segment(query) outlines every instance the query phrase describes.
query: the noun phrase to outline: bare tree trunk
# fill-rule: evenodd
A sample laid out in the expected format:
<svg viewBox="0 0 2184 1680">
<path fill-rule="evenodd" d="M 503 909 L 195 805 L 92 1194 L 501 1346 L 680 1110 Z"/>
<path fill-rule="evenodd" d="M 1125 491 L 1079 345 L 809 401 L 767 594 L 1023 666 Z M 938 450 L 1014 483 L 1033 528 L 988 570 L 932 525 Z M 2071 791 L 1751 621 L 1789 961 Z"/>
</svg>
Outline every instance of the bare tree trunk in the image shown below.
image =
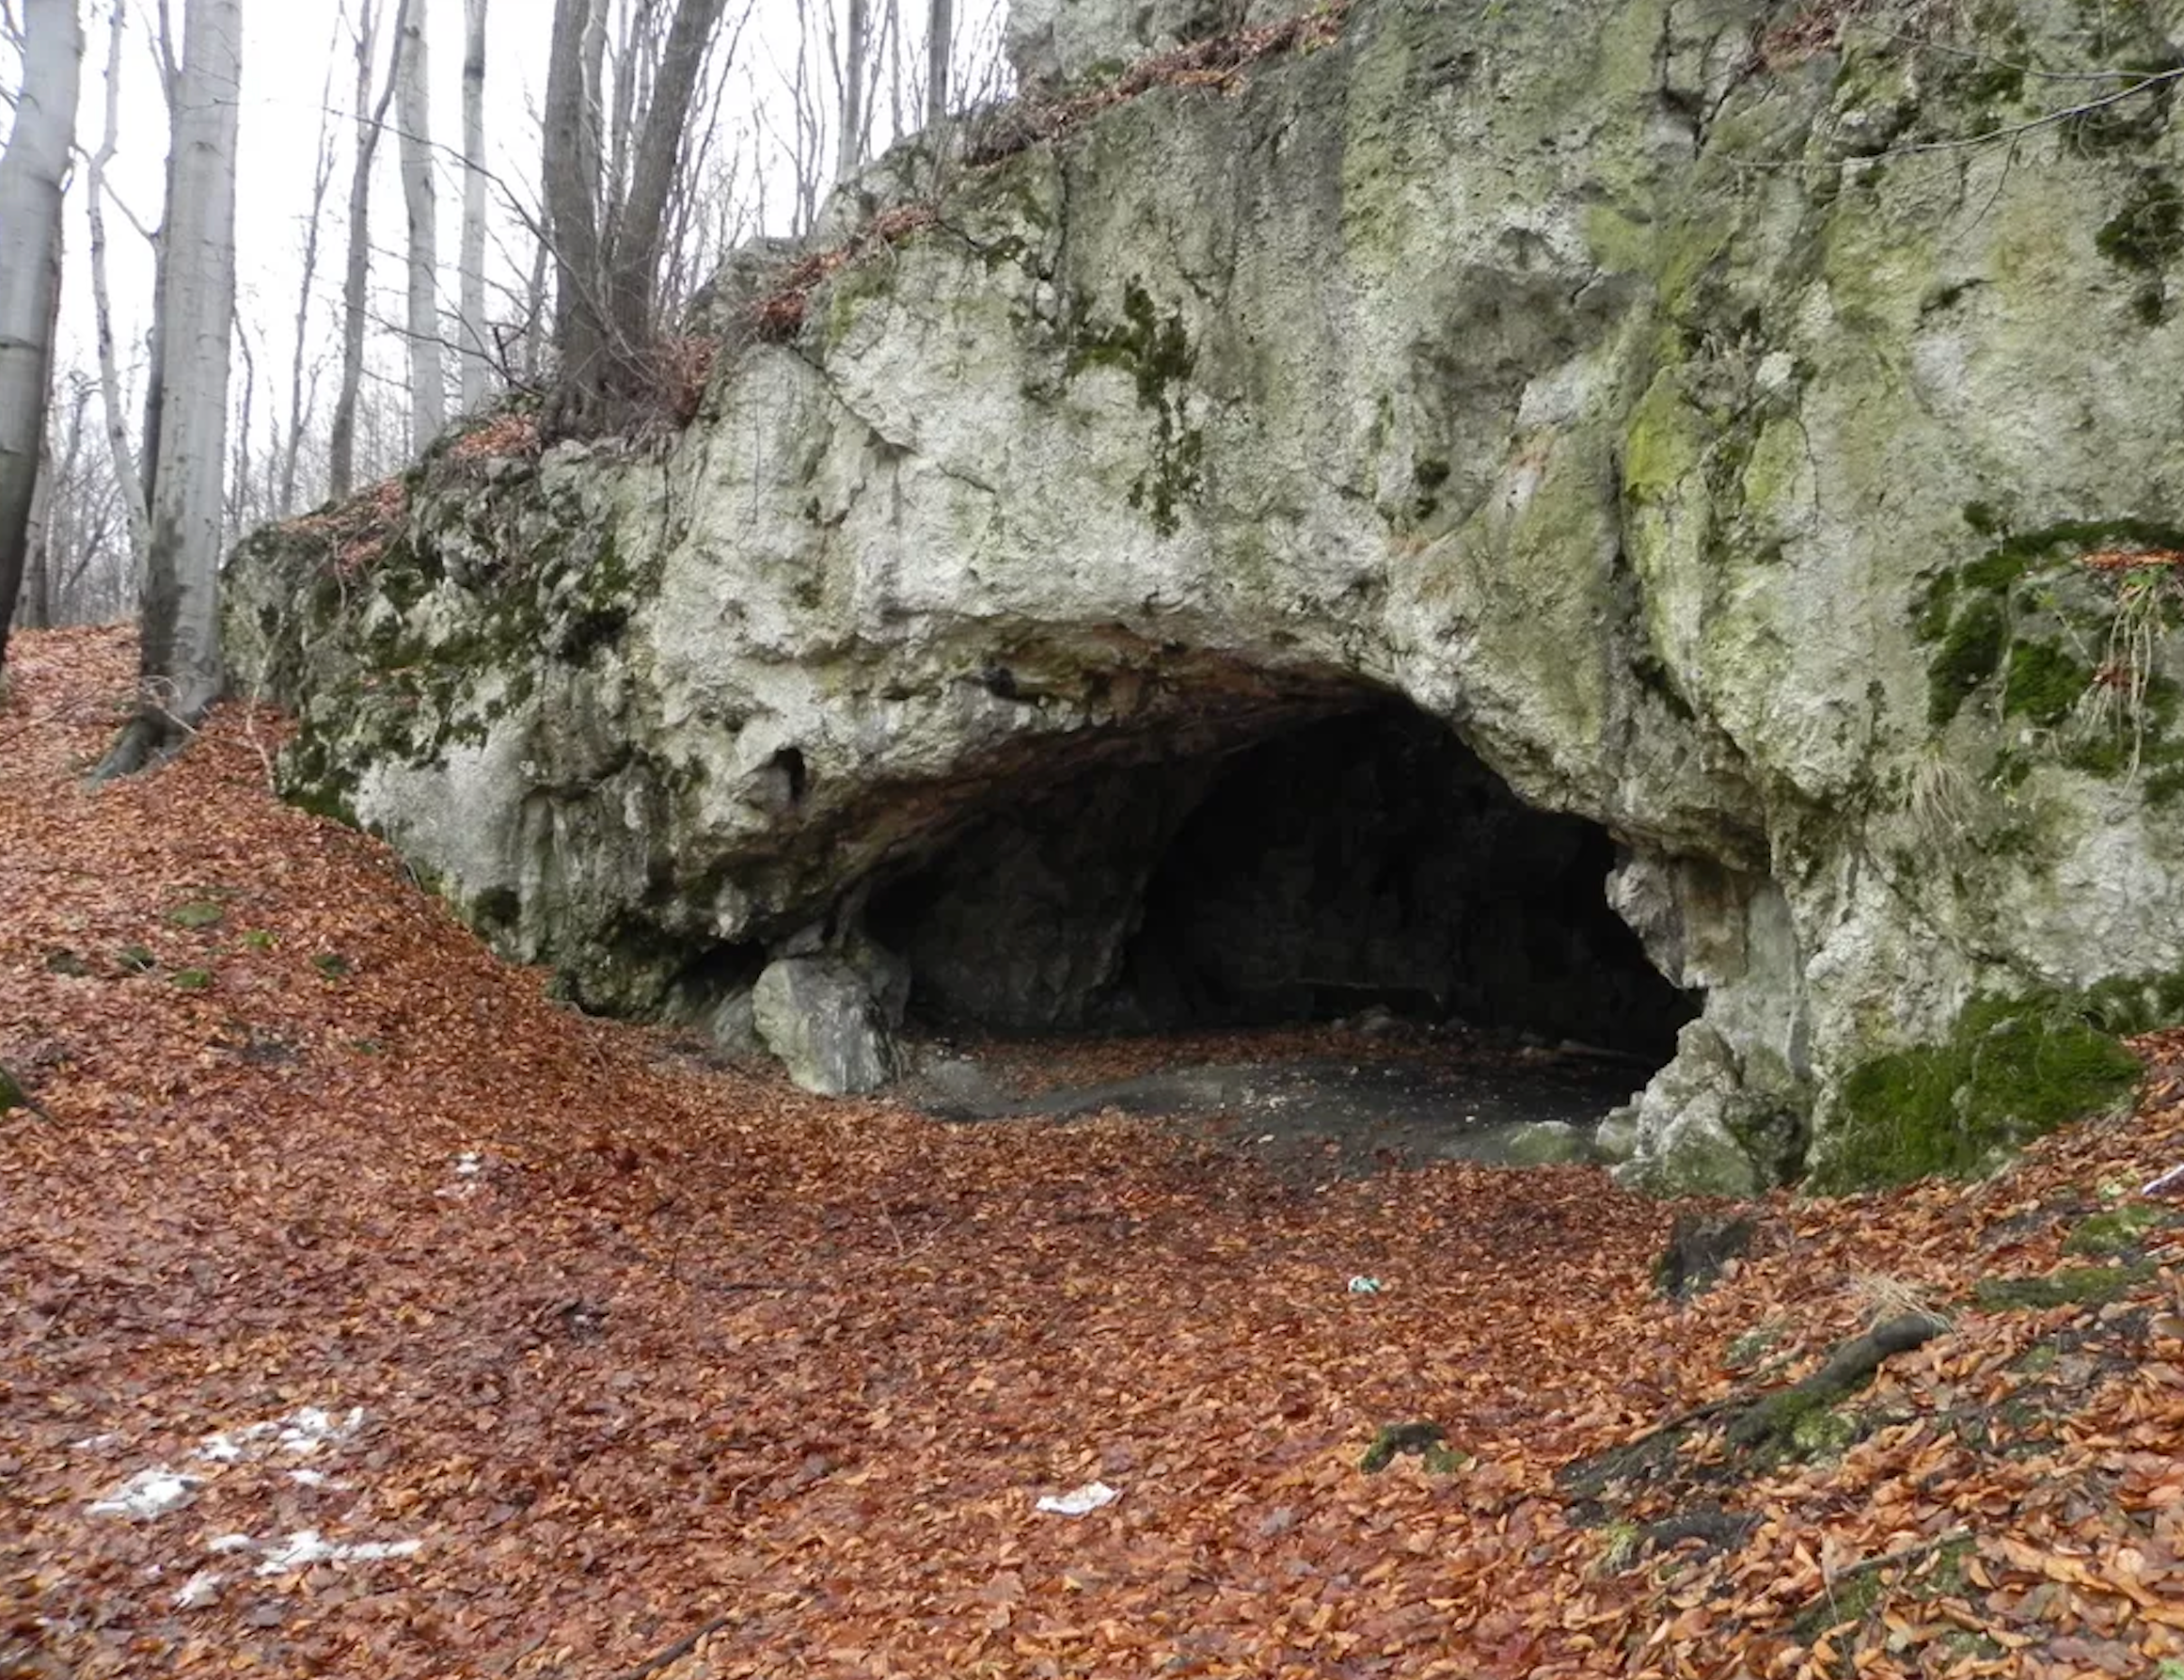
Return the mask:
<svg viewBox="0 0 2184 1680">
<path fill-rule="evenodd" d="M 526 293 L 526 311 L 521 351 L 523 378 L 535 385 L 543 369 L 547 308 L 546 291 L 551 252 L 551 225 L 542 218 L 534 244 L 533 260 Z"/>
<path fill-rule="evenodd" d="M 949 108 L 949 85 L 953 42 L 953 0 L 929 0 L 926 80 L 926 127 L 937 130 L 946 123 Z"/>
<path fill-rule="evenodd" d="M 371 94 L 377 13 L 375 0 L 360 0 L 356 36 L 357 142 L 351 183 L 343 298 L 341 374 L 329 439 L 329 495 L 337 499 L 348 496 L 355 487 L 356 411 L 363 371 L 367 298 L 371 255 L 369 230 L 372 163 L 394 88 L 395 70 L 393 63 L 368 119 L 364 115 Z M 394 27 L 397 38 L 405 22 L 410 0 L 397 0 Z"/>
<path fill-rule="evenodd" d="M 223 681 L 216 595 L 230 340 L 235 293 L 235 193 L 242 36 L 241 0 L 185 0 L 183 59 L 171 143 L 166 274 L 161 299 L 166 364 L 161 378 L 160 450 L 150 504 L 152 537 L 143 599 L 140 709 L 97 772 L 102 777 L 132 772 L 197 722 L 218 697 Z"/>
<path fill-rule="evenodd" d="M 100 146 L 87 161 L 86 181 L 91 275 L 103 412 L 110 456 L 127 523 L 133 568 L 140 574 L 150 548 L 150 531 L 145 489 L 131 444 L 117 364 L 106 265 L 103 203 L 105 172 L 118 149 L 123 44 L 127 26 L 126 0 L 116 0 L 109 22 L 104 123 Z"/>
<path fill-rule="evenodd" d="M 847 0 L 847 25 L 836 44 L 835 72 L 841 117 L 837 141 L 836 180 L 847 180 L 863 162 L 867 128 L 865 63 L 869 48 L 869 0 Z"/>
<path fill-rule="evenodd" d="M 333 54 L 330 48 L 321 103 L 321 122 L 293 326 L 294 341 L 290 373 L 290 411 L 286 447 L 277 449 L 277 482 L 273 485 L 272 508 L 275 516 L 284 518 L 293 514 L 302 436 L 309 419 L 305 376 L 310 300 L 315 282 L 320 243 L 320 228 L 335 163 L 332 91 Z"/>
<path fill-rule="evenodd" d="M 724 0 L 679 0 L 663 53 L 633 168 L 629 198 L 618 224 L 614 243 L 611 285 L 612 333 L 622 347 L 641 347 L 651 341 L 664 214 L 681 160 L 686 124 L 707 46 L 723 9 Z"/>
<path fill-rule="evenodd" d="M 147 554 L 150 541 L 149 513 L 159 455 L 159 432 L 163 404 L 163 381 L 166 361 L 164 341 L 167 236 L 164 218 L 173 200 L 175 157 L 170 145 L 163 189 L 163 221 L 151 236 L 154 263 L 151 321 L 147 335 L 147 370 L 141 445 L 137 454 L 147 512 Z M 181 72 L 175 48 L 168 0 L 156 0 L 157 27 L 155 43 L 161 74 L 161 89 L 172 135 L 179 115 Z"/>
<path fill-rule="evenodd" d="M 51 424 L 40 429 L 37 480 L 31 502 L 25 540 L 25 558 L 21 588 L 13 614 L 13 625 L 24 629 L 43 629 L 51 626 L 51 592 L 53 536 L 60 499 L 55 494 L 55 470 Z M 6 636 L 0 632 L 0 646 L 4 646 Z"/>
<path fill-rule="evenodd" d="M 574 431 L 593 426 L 606 405 L 612 372 L 598 210 L 602 166 L 593 95 L 597 60 L 592 55 L 598 38 L 592 0 L 557 0 L 543 124 L 543 176 L 546 219 L 552 228 L 556 282 L 554 342 L 560 361 L 557 395 L 549 429 Z"/>
<path fill-rule="evenodd" d="M 233 341 L 242 358 L 244 378 L 242 397 L 236 413 L 229 485 L 224 505 L 223 531 L 240 533 L 248 522 L 251 467 L 249 454 L 256 386 L 256 360 L 245 325 L 239 311 L 232 318 Z"/>
<path fill-rule="evenodd" d="M 63 179 L 70 153 L 80 87 L 84 39 L 73 0 L 26 0 L 22 61 L 23 79 L 8 145 L 0 161 L 0 668 L 5 664 L 8 631 L 23 579 L 40 464 L 61 268 Z"/>
<path fill-rule="evenodd" d="M 462 372 L 461 400 L 465 412 L 474 413 L 483 405 L 487 396 L 489 365 L 486 339 L 484 265 L 487 207 L 483 107 L 486 64 L 485 33 L 488 0 L 465 0 L 465 54 L 463 66 L 464 201 L 460 259 L 460 301 Z"/>
<path fill-rule="evenodd" d="M 429 65 L 425 5 L 408 6 L 397 37 L 397 103 L 398 141 L 408 231 L 408 274 L 406 326 L 410 356 L 411 452 L 420 454 L 446 425 L 446 400 L 437 300 L 436 191 L 430 139 Z"/>
</svg>

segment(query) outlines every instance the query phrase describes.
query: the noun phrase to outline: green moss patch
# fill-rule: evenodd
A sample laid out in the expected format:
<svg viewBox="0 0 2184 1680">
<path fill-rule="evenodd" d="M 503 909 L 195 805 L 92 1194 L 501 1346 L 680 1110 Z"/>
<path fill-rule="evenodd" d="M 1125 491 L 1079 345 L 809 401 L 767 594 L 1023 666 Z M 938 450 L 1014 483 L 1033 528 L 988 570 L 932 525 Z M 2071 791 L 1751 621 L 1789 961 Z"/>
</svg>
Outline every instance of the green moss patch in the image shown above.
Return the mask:
<svg viewBox="0 0 2184 1680">
<path fill-rule="evenodd" d="M 1828 1194 L 1908 1182 L 1928 1176 L 1965 1176 L 1989 1168 L 2018 1147 L 2067 1122 L 2112 1106 L 2134 1089 L 2143 1072 L 2139 1062 L 2113 1037 L 2095 1024 L 2083 1001 L 2047 996 L 2013 1001 L 1987 999 L 1968 1006 L 1947 1042 L 1892 1053 L 1857 1067 L 1843 1082 L 1837 1131 L 1828 1160 L 1812 1175 L 1811 1189 Z"/>
<path fill-rule="evenodd" d="M 224 906 L 213 901 L 192 901 L 176 906 L 166 912 L 166 921 L 178 927 L 190 929 L 204 929 L 216 926 L 226 914 Z"/>
<path fill-rule="evenodd" d="M 1085 325 L 1076 334 L 1068 354 L 1068 372 L 1071 377 L 1090 368 L 1104 367 L 1125 372 L 1134 383 L 1138 403 L 1154 420 L 1153 459 L 1132 489 L 1130 499 L 1164 537 L 1179 529 L 1179 507 L 1202 489 L 1204 449 L 1203 432 L 1189 422 L 1186 409 L 1190 380 L 1196 367 L 1196 354 L 1179 312 L 1162 313 L 1145 288 L 1133 280 L 1125 284 L 1121 320 L 1102 325 Z"/>
<path fill-rule="evenodd" d="M 2033 731 L 2011 730 L 1993 770 L 1998 782 L 2015 786 L 2040 759 L 2110 781 L 2143 774 L 2149 800 L 2184 794 L 2184 690 L 2161 666 L 2175 620 L 2184 625 L 2184 592 L 2160 566 L 2086 567 L 2084 557 L 2102 552 L 2184 549 L 2184 529 L 2136 516 L 2070 522 L 2013 533 L 1992 504 L 1974 501 L 1964 508 L 1965 521 L 1991 545 L 1977 558 L 1931 576 L 1911 605 L 1913 631 L 1928 648 L 1928 722 L 1944 729 L 1974 700 L 1986 695 L 1992 719 L 2022 720 Z"/>
<path fill-rule="evenodd" d="M 1982 1278 L 1973 1287 L 1974 1304 L 1989 1310 L 2042 1310 L 2067 1306 L 2101 1305 L 2112 1302 L 2155 1276 L 2157 1268 L 2150 1260 L 2125 1266 L 2086 1266 L 2063 1268 L 2041 1277 Z"/>
<path fill-rule="evenodd" d="M 2090 1216 L 2074 1228 L 2065 1244 L 2065 1254 L 2110 1259 L 2136 1253 L 2147 1235 L 2165 1227 L 2171 1220 L 2166 1211 L 2147 1203 L 2138 1203 Z"/>
</svg>

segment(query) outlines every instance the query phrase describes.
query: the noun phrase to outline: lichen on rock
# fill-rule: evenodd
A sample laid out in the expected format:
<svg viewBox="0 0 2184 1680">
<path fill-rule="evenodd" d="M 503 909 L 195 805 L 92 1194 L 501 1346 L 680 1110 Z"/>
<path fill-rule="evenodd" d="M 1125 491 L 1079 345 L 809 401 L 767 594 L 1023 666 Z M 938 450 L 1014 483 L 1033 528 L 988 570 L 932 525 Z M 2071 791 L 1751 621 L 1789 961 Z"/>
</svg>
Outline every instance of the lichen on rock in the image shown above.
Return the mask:
<svg viewBox="0 0 2184 1680">
<path fill-rule="evenodd" d="M 2167 801 L 2184 786 L 2184 650 L 2163 550 L 2184 526 L 2184 462 L 2158 394 L 2184 384 L 2184 326 L 2168 318 L 2174 141 L 2153 103 L 1978 144 L 2042 89 L 1889 30 L 1767 50 L 1779 9 L 1758 1 L 1569 0 L 1498 8 L 1358 0 L 1311 43 L 1183 86 L 1149 78 L 973 168 L 881 168 L 836 203 L 830 238 L 888 210 L 888 182 L 942 181 L 942 198 L 873 262 L 827 269 L 784 330 L 722 351 L 690 427 L 659 446 L 436 455 L 357 522 L 343 509 L 248 540 L 229 570 L 228 626 L 240 677 L 298 713 L 282 773 L 293 797 L 380 832 L 506 951 L 550 964 L 587 1006 L 745 1025 L 738 996 L 781 959 L 847 962 L 878 1010 L 870 910 L 997 812 L 1133 765 L 1210 764 L 1310 721 L 1401 703 L 1452 733 L 1516 799 L 1614 837 L 1613 905 L 1702 1017 L 1605 1140 L 1635 1185 L 1745 1195 L 1818 1163 L 1831 1186 L 1985 1160 L 1986 1149 L 2124 1089 L 2124 1062 L 2096 1037 L 2184 1010 L 2183 842 Z M 1271 9 L 1021 3 L 1015 26 L 1030 77 L 1082 88 L 1129 56 L 1267 18 Z M 2077 9 L 1997 1 L 2010 63 L 2072 74 L 2106 65 Z M 1911 1115 L 1968 1117 L 2001 1068 L 2049 1073 L 2042 1102 L 1940 1148 L 1902 1144 Z M 2072 1024 L 2005 1027 L 1998 1009 L 2042 996 L 2087 1000 Z M 722 281 L 721 310 L 788 256 L 771 248 Z M 1068 987 L 1113 962 L 1049 964 Z M 1112 947 L 1137 911 L 1093 921 Z"/>
</svg>

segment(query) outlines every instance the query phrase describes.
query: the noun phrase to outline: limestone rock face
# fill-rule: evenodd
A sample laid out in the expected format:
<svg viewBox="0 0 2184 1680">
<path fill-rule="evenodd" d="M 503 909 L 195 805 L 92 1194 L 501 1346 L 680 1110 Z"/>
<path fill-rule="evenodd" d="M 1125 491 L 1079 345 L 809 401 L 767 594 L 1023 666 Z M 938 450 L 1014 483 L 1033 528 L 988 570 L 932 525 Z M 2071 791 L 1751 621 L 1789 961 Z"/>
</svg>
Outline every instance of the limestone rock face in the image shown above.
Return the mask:
<svg viewBox="0 0 2184 1680">
<path fill-rule="evenodd" d="M 1155 86 L 995 162 L 953 169 L 932 223 L 827 279 L 785 339 L 741 334 L 720 355 L 695 421 L 664 445 L 428 462 L 383 545 L 333 513 L 248 542 L 230 566 L 229 637 L 239 673 L 300 716 L 284 770 L 296 795 L 386 834 L 503 949 L 553 964 L 588 1006 L 706 1019 L 762 968 L 783 997 L 824 975 L 840 1020 L 880 1019 L 879 948 L 961 997 L 1038 995 L 1048 1019 L 1147 995 L 1139 866 L 1232 754 L 1316 721 L 1401 701 L 1448 729 L 1525 803 L 1605 829 L 1621 853 L 1611 901 L 1703 1019 L 1618 1128 L 1633 1182 L 1741 1192 L 1829 1155 L 1891 1101 L 1878 1058 L 1945 1037 L 1974 998 L 2038 992 L 2140 1009 L 2184 1001 L 2184 745 L 2177 572 L 2155 555 L 2184 548 L 2177 146 L 2159 87 L 2072 122 L 2034 122 L 2080 84 L 2043 74 L 2176 59 L 2155 9 L 2001 3 L 1993 61 L 1873 28 L 1816 46 L 1765 0 L 1355 0 L 1333 42 L 1247 65 L 1228 87 Z M 1235 6 L 1024 0 L 1012 29 L 1027 76 L 1067 77 L 1234 20 Z M 1061 915 L 993 903 L 990 969 L 946 918 L 978 897 L 962 859 L 997 816 L 1074 799 L 1115 845 L 980 852 L 1017 884 L 1072 871 Z M 845 1089 L 882 1071 L 870 1044 L 811 1054 Z M 780 1051 L 797 1033 L 759 999 L 757 1029 Z M 1142 777 L 1106 804 L 1085 792 L 1099 777 Z M 1351 972 L 1292 976 L 1335 993 Z"/>
<path fill-rule="evenodd" d="M 782 1062 L 794 1082 L 803 1089 L 829 1096 L 865 1094 L 885 1086 L 894 1073 L 893 1054 L 878 1007 L 864 977 L 848 962 L 827 957 L 801 957 L 778 959 L 764 970 L 751 993 L 757 1037 Z"/>
</svg>

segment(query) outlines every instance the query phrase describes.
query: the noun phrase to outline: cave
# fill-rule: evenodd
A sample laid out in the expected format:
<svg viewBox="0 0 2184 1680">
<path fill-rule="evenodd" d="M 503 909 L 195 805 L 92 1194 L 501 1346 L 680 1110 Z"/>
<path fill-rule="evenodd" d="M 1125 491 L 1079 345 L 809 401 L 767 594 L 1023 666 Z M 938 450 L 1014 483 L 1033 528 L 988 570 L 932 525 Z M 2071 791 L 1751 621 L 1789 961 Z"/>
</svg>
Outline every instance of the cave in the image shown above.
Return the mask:
<svg viewBox="0 0 2184 1680">
<path fill-rule="evenodd" d="M 1246 737 L 1010 786 L 873 892 L 866 926 L 909 964 L 912 1021 L 936 1028 L 1007 1034 L 1195 1031 L 1390 1017 L 1616 1052 L 1655 1067 L 1666 1062 L 1697 1001 L 1661 976 L 1605 896 L 1619 848 L 1609 832 L 1583 818 L 1528 807 L 1454 732 L 1404 703 L 1380 698 L 1330 714 L 1284 719 Z"/>
</svg>

